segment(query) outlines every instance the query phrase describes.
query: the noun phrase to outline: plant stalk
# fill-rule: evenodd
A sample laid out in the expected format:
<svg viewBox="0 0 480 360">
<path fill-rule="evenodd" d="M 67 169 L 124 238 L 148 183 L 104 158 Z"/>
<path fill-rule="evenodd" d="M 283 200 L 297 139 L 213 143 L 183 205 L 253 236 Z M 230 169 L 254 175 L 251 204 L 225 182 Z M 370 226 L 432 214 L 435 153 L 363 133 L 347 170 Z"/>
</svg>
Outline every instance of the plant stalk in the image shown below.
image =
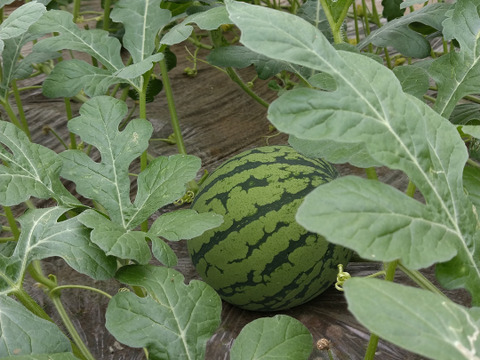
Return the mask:
<svg viewBox="0 0 480 360">
<path fill-rule="evenodd" d="M 81 338 L 72 322 L 65 309 L 60 299 L 60 294 L 54 292 L 50 293 L 50 297 L 58 312 L 61 318 L 73 341 L 78 348 L 80 352 L 83 356 L 85 360 L 95 360 L 94 356 L 90 352 Z"/>
<path fill-rule="evenodd" d="M 376 351 L 378 344 L 379 339 L 378 335 L 372 333 L 370 337 L 369 344 L 368 344 L 364 359 L 367 360 L 373 360 L 375 356 Z M 396 260 L 395 260 L 384 265 L 386 273 L 385 276 L 385 281 L 391 281 L 391 283 L 394 279 L 396 269 L 400 261 Z"/>
<path fill-rule="evenodd" d="M 37 302 L 22 288 L 22 289 L 17 290 L 12 293 L 19 301 L 26 308 L 32 313 L 38 317 L 53 323 L 54 322 L 51 318 Z"/>
<path fill-rule="evenodd" d="M 26 129 L 24 129 L 23 125 L 22 125 L 14 111 L 9 102 L 8 99 L 4 99 L 6 100 L 0 102 L 0 105 L 2 105 L 7 113 L 8 116 L 11 122 L 15 125 L 20 129 L 25 132 L 25 133 L 28 137 L 29 135 Z"/>
<path fill-rule="evenodd" d="M 67 116 L 67 120 L 70 121 L 73 117 L 70 98 L 64 98 L 66 112 Z M 70 132 L 69 134 L 70 140 L 70 149 L 76 149 L 77 147 L 76 138 L 74 133 Z"/>
<path fill-rule="evenodd" d="M 6 206 L 4 206 L 4 212 L 10 227 L 10 231 L 12 234 L 15 240 L 19 240 L 18 239 L 20 235 L 20 231 L 15 220 L 15 218 L 12 211 L 10 207 Z"/>
<path fill-rule="evenodd" d="M 187 151 L 184 142 L 175 105 L 174 100 L 173 93 L 170 81 L 168 75 L 168 71 L 166 61 L 164 57 L 159 63 L 162 78 L 163 86 L 164 87 L 167 100 L 168 107 L 171 119 L 171 123 L 176 142 L 177 148 L 179 153 L 185 155 L 187 154 Z"/>
<path fill-rule="evenodd" d="M 76 23 L 77 23 L 79 17 L 80 11 L 81 0 L 74 0 L 72 15 L 73 13 L 73 22 Z"/>
<path fill-rule="evenodd" d="M 414 270 L 411 270 L 407 268 L 400 263 L 399 262 L 398 267 L 398 268 L 423 289 L 430 291 L 436 294 L 448 299 L 449 298 L 434 285 L 424 276 L 418 271 Z"/>
<path fill-rule="evenodd" d="M 231 67 L 224 68 L 226 72 L 233 81 L 240 86 L 243 91 L 244 91 L 257 102 L 261 105 L 267 108 L 268 108 L 269 104 L 268 102 L 264 100 L 252 90 L 249 86 L 244 83 L 235 70 Z"/>
<path fill-rule="evenodd" d="M 109 31 L 110 25 L 110 16 L 111 4 L 111 0 L 105 0 L 104 2 L 104 6 L 103 25 L 103 30 L 108 31 Z"/>
<path fill-rule="evenodd" d="M 16 103 L 18 111 L 18 113 L 22 127 L 30 140 L 31 140 L 31 136 L 30 132 L 23 108 L 22 102 L 20 96 L 16 81 L 14 80 L 13 80 L 11 86 L 12 84 L 12 88 Z"/>
</svg>

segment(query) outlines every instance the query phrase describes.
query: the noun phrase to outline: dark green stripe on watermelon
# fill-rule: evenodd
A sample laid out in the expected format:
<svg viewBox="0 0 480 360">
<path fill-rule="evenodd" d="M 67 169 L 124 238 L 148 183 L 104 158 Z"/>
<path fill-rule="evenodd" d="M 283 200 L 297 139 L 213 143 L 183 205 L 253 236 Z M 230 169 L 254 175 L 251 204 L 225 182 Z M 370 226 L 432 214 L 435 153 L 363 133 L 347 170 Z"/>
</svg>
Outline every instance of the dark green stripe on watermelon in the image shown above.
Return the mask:
<svg viewBox="0 0 480 360">
<path fill-rule="evenodd" d="M 288 146 L 270 146 L 250 150 L 234 157 L 218 168 L 206 181 L 198 192 L 192 207 L 199 212 L 213 211 L 224 216 L 223 225 L 189 241 L 188 246 L 192 260 L 202 278 L 219 292 L 223 299 L 246 309 L 271 311 L 293 307 L 311 299 L 326 289 L 335 280 L 338 262 L 345 264 L 351 252 L 327 242 L 321 236 L 308 232 L 295 222 L 295 214 L 304 197 L 316 187 L 334 179 L 338 174 L 328 162 L 304 157 Z"/>
</svg>

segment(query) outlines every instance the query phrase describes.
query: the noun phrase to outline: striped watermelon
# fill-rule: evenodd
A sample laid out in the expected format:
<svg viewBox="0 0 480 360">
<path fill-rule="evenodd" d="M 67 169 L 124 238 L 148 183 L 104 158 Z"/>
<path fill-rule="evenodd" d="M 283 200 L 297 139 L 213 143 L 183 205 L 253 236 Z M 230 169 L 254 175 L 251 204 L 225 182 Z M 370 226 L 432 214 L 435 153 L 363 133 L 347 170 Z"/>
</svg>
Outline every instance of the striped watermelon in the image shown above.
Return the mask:
<svg viewBox="0 0 480 360">
<path fill-rule="evenodd" d="M 308 232 L 295 221 L 295 214 L 304 197 L 316 187 L 337 177 L 335 169 L 325 161 L 307 158 L 288 146 L 266 146 L 244 152 L 230 159 L 213 172 L 202 185 L 192 205 L 193 209 L 201 213 L 211 211 L 224 216 L 224 222 L 221 226 L 187 242 L 192 261 L 201 277 L 218 292 L 224 300 L 245 309 L 263 311 L 273 311 L 294 307 L 312 299 L 328 288 L 335 281 L 338 263 L 346 264 L 350 256 L 350 251 L 328 242 L 321 236 Z"/>
</svg>

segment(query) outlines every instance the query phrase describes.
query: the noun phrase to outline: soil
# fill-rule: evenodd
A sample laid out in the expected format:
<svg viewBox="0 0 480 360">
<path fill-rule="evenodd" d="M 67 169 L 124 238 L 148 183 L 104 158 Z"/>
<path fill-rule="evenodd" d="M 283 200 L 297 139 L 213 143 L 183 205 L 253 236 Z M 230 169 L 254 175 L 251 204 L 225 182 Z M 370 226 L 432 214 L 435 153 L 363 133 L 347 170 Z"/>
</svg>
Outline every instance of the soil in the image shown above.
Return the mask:
<svg viewBox="0 0 480 360">
<path fill-rule="evenodd" d="M 198 62 L 198 74 L 194 77 L 189 77 L 184 74 L 185 67 L 192 67 L 186 50 L 188 43 L 171 48 L 177 56 L 178 64 L 169 74 L 172 83 L 175 100 L 188 153 L 201 157 L 204 170 L 211 171 L 228 158 L 247 149 L 268 144 L 285 144 L 288 136 L 271 131 L 266 115 L 266 108 L 255 102 L 227 77 L 223 72 L 202 62 Z M 370 335 L 348 311 L 343 294 L 332 287 L 319 297 L 302 306 L 283 312 L 296 318 L 306 325 L 312 333 L 315 342 L 323 338 L 330 340 L 334 359 L 362 359 Z M 81 335 L 97 359 L 114 360 L 124 360 L 145 359 L 142 349 L 131 349 L 117 342 L 104 327 L 104 315 L 107 299 L 98 294 L 81 290 L 64 290 L 61 297 Z M 59 152 L 64 149 L 51 134 L 45 134 L 42 130 L 46 125 L 56 130 L 67 141 L 65 112 L 63 99 L 46 99 L 39 88 L 23 93 L 22 100 L 34 141 Z M 244 311 L 224 302 L 222 313 L 222 323 L 207 345 L 206 359 L 229 359 L 229 350 L 235 338 L 244 325 L 258 317 L 274 315 Z M 45 274 L 56 274 L 61 284 L 86 284 L 100 288 L 113 295 L 123 286 L 114 280 L 103 282 L 94 281 L 73 271 L 60 258 L 50 258 L 43 263 Z M 148 117 L 154 127 L 154 138 L 167 138 L 172 132 L 169 114 L 164 95 L 162 92 L 148 107 Z M 183 273 L 187 282 L 198 277 L 189 259 L 184 241 L 170 244 L 178 255 L 179 263 L 176 269 Z M 380 340 L 377 358 L 383 360 L 404 360 L 421 358 Z M 354 276 L 368 275 L 379 270 L 379 264 L 360 262 L 351 262 L 346 270 Z M 381 180 L 404 190 L 406 183 L 402 174 L 379 169 Z M 48 298 L 30 281 L 27 289 L 55 319 L 55 310 Z M 173 154 L 177 152 L 176 147 L 160 141 L 154 141 L 149 151 L 153 156 Z M 269 89 L 265 81 L 255 80 L 254 91 L 268 102 L 276 98 L 276 93 Z M 469 298 L 463 291 L 449 292 L 450 297 L 462 304 L 468 304 Z M 363 174 L 363 172 L 347 165 L 337 166 L 341 174 Z M 239 72 L 246 81 L 254 79 L 254 70 L 249 68 Z M 309 359 L 328 359 L 327 352 L 315 350 Z M 424 272 L 429 278 L 433 279 L 433 268 Z M 398 276 L 398 282 L 407 283 L 406 277 Z M 80 104 L 74 104 L 74 111 L 78 111 Z M 42 78 L 37 78 L 35 83 L 40 84 Z"/>
</svg>

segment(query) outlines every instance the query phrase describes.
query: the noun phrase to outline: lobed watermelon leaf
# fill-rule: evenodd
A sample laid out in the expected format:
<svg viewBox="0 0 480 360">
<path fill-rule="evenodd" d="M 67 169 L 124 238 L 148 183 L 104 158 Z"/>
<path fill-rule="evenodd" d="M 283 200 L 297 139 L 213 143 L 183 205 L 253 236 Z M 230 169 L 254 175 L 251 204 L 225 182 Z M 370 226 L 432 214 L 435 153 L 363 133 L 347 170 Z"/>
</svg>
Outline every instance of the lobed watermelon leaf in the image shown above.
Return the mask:
<svg viewBox="0 0 480 360">
<path fill-rule="evenodd" d="M 180 23 L 171 28 L 161 39 L 161 44 L 170 45 L 181 43 L 189 37 L 194 29 L 191 24 L 196 24 L 200 29 L 207 30 L 215 30 L 220 26 L 226 24 L 230 24 L 231 22 L 228 17 L 228 15 L 224 6 L 215 6 L 205 11 L 199 12 L 188 16 Z"/>
<path fill-rule="evenodd" d="M 27 3 L 14 10 L 0 25 L 0 54 L 2 54 L 4 47 L 4 40 L 20 37 L 28 31 L 31 25 L 35 23 L 43 14 L 46 10 L 45 6 L 37 2 L 30 2 L 32 3 Z"/>
<path fill-rule="evenodd" d="M 68 125 L 70 130 L 81 137 L 84 141 L 96 147 L 100 153 L 102 159 L 97 163 L 80 150 L 67 150 L 61 154 L 65 164 L 60 175 L 76 183 L 77 192 L 87 198 L 94 200 L 104 208 L 108 218 L 94 210 L 88 210 L 77 216 L 80 222 L 92 229 L 91 240 L 108 254 L 123 259 L 130 259 L 145 265 L 151 258 L 151 253 L 146 241 L 148 238 L 154 243 L 153 252 L 157 259 L 168 265 L 176 265 L 176 258 L 171 249 L 163 244 L 162 237 L 170 240 L 171 228 L 163 229 L 161 224 L 176 219 L 175 225 L 188 221 L 197 224 L 192 231 L 180 235 L 199 234 L 207 228 L 218 226 L 220 219 L 216 214 L 186 214 L 181 212 L 177 215 L 164 214 L 160 217 L 149 232 L 137 231 L 135 229 L 161 207 L 172 203 L 184 195 L 187 183 L 194 179 L 200 167 L 200 158 L 187 155 L 175 155 L 168 157 L 157 157 L 137 176 L 137 193 L 132 204 L 130 196 L 132 186 L 128 171 L 132 161 L 139 157 L 147 149 L 153 126 L 146 120 L 138 119 L 130 121 L 122 131 L 118 130 L 120 122 L 127 113 L 127 105 L 122 101 L 106 96 L 92 98 L 80 108 L 80 116 L 71 120 Z"/>
<path fill-rule="evenodd" d="M 460 45 L 460 51 L 452 51 L 447 54 L 440 57 L 433 62 L 429 70 L 430 74 L 435 81 L 438 87 L 438 92 L 434 108 L 439 113 L 448 118 L 459 100 L 466 95 L 479 93 L 480 89 L 477 79 L 480 74 L 480 52 L 477 50 L 480 45 L 480 40 L 478 36 L 480 29 L 480 5 L 476 2 L 468 0 L 456 1 L 454 8 L 446 13 L 446 18 L 443 22 L 443 35 L 446 40 L 451 40 L 455 39 Z"/>
<path fill-rule="evenodd" d="M 140 298 L 128 291 L 116 294 L 109 303 L 106 314 L 106 327 L 118 341 L 132 347 L 147 347 L 150 359 L 204 359 L 206 342 L 210 338 L 220 323 L 221 307 L 221 300 L 217 293 L 205 283 L 195 280 L 186 285 L 182 274 L 172 269 L 147 265 L 132 265 L 121 268 L 116 276 L 119 281 L 131 285 L 144 287 L 148 293 L 148 297 Z"/>
<path fill-rule="evenodd" d="M 59 175 L 62 165 L 62 159 L 53 151 L 40 145 L 30 142 L 26 134 L 16 126 L 8 122 L 0 121 L 0 142 L 4 147 L 0 146 L 0 158 L 5 165 L 0 165 L 0 204 L 8 206 L 16 205 L 33 197 L 44 199 L 53 198 L 61 205 L 80 205 L 79 201 L 67 191 L 59 179 Z"/>
<path fill-rule="evenodd" d="M 312 351 L 313 338 L 308 329 L 299 321 L 287 315 L 277 315 L 270 318 L 260 318 L 251 322 L 244 327 L 236 339 L 231 349 L 230 356 L 230 360 L 242 360 L 246 359 L 265 360 L 273 359 L 282 360 L 289 360 L 293 359 L 297 360 L 308 359 Z"/>
<path fill-rule="evenodd" d="M 27 359 L 42 359 L 42 357 L 26 357 L 31 354 L 49 354 L 62 353 L 62 359 L 74 359 L 69 339 L 64 335 L 56 325 L 46 320 L 37 317 L 16 301 L 9 297 L 4 295 L 0 295 L 0 358 L 5 359 L 13 358 L 16 359 L 22 358 Z"/>
<path fill-rule="evenodd" d="M 121 57 L 121 49 L 122 45 L 118 39 L 111 37 L 107 31 L 96 29 L 87 30 L 81 29 L 72 21 L 73 17 L 69 12 L 58 10 L 48 11 L 32 28 L 35 34 L 44 34 L 56 31 L 61 35 L 44 39 L 34 46 L 35 52 L 58 51 L 67 49 L 85 52 L 102 64 L 104 68 L 93 66 L 84 61 L 76 60 L 67 60 L 58 64 L 43 83 L 43 93 L 50 97 L 56 97 L 75 96 L 82 88 L 88 96 L 104 95 L 111 85 L 119 83 L 124 83 L 128 84 L 138 91 L 142 90 L 144 80 L 142 75 L 151 69 L 154 64 L 164 58 L 163 53 L 155 53 L 156 47 L 156 36 L 171 20 L 171 12 L 160 7 L 161 0 L 146 0 L 130 1 L 126 0 L 117 2 L 111 14 L 112 20 L 122 23 L 125 29 L 125 34 L 123 38 L 123 45 L 129 52 L 133 60 L 133 64 L 125 66 Z"/>
<path fill-rule="evenodd" d="M 410 25 L 414 23 L 424 24 L 434 30 L 442 31 L 442 23 L 445 18 L 446 13 L 453 5 L 446 3 L 437 3 L 430 6 L 426 6 L 419 10 L 403 16 L 400 18 L 390 21 L 369 35 L 358 44 L 359 50 L 365 47 L 370 43 L 380 47 L 392 46 L 403 55 L 416 58 L 424 58 L 430 55 L 431 47 L 429 41 L 421 34 L 412 29 Z"/>
<path fill-rule="evenodd" d="M 196 211 L 189 209 L 185 209 L 167 213 L 156 219 L 149 230 L 149 234 L 155 234 L 156 236 L 160 236 L 170 241 L 176 241 L 184 239 L 191 239 L 202 234 L 207 230 L 217 227 L 224 221 L 221 215 L 206 213 L 197 213 Z M 184 225 L 188 223 L 188 227 Z"/>
<path fill-rule="evenodd" d="M 39 34 L 33 34 L 29 29 L 43 14 L 46 10 L 44 5 L 35 2 L 31 2 L 23 5 L 12 12 L 8 18 L 0 25 L 0 52 L 2 59 L 2 74 L 0 86 L 0 101 L 7 102 L 11 85 L 14 80 L 27 78 L 32 73 L 33 69 L 32 64 L 38 64 L 48 60 L 53 59 L 59 56 L 57 52 L 48 51 L 41 53 L 31 53 L 25 56 L 21 51 L 24 45 L 38 38 Z"/>
<path fill-rule="evenodd" d="M 70 208 L 60 207 L 30 210 L 18 219 L 22 230 L 13 254 L 8 257 L 0 255 L 0 294 L 8 294 L 21 287 L 28 265 L 33 261 L 55 256 L 61 257 L 74 269 L 95 279 L 104 280 L 113 277 L 116 269 L 116 262 L 114 258 L 108 257 L 96 245 L 91 242 L 88 229 L 81 223 L 77 217 L 61 221 L 58 219 Z"/>
<path fill-rule="evenodd" d="M 122 41 L 123 45 L 129 52 L 132 57 L 134 64 L 138 64 L 152 55 L 156 48 L 155 40 L 157 35 L 171 20 L 171 14 L 169 10 L 161 8 L 161 0 L 143 0 L 139 1 L 121 0 L 115 4 L 110 16 L 112 20 L 123 24 L 125 29 L 125 34 Z"/>
<path fill-rule="evenodd" d="M 120 55 L 121 45 L 118 39 L 109 36 L 108 32 L 98 29 L 88 30 L 80 29 L 73 21 L 73 15 L 68 12 L 60 10 L 50 10 L 44 14 L 44 16 L 32 26 L 32 32 L 36 34 L 47 34 L 55 31 L 59 33 L 59 36 L 46 38 L 38 42 L 33 48 L 34 51 L 44 52 L 45 51 L 61 51 L 65 49 L 74 50 L 84 52 L 94 58 L 101 63 L 110 74 L 123 68 L 124 66 Z M 64 92 L 69 89 L 66 86 L 57 90 L 58 83 L 64 82 L 73 86 L 73 88 L 77 88 L 79 82 L 83 86 L 87 85 L 91 79 L 88 77 L 84 79 L 80 76 L 75 76 L 75 73 L 69 74 L 67 64 L 57 70 L 53 71 L 43 84 L 44 94 L 51 97 L 60 96 L 73 96 L 77 94 L 72 91 Z M 98 73 L 105 76 L 105 71 L 88 64 L 85 62 L 84 67 L 88 67 L 91 73 Z M 92 96 L 102 94 L 96 90 L 87 94 Z M 132 86 L 138 86 L 138 83 L 131 83 Z M 115 82 L 115 79 L 109 80 Z"/>
</svg>

